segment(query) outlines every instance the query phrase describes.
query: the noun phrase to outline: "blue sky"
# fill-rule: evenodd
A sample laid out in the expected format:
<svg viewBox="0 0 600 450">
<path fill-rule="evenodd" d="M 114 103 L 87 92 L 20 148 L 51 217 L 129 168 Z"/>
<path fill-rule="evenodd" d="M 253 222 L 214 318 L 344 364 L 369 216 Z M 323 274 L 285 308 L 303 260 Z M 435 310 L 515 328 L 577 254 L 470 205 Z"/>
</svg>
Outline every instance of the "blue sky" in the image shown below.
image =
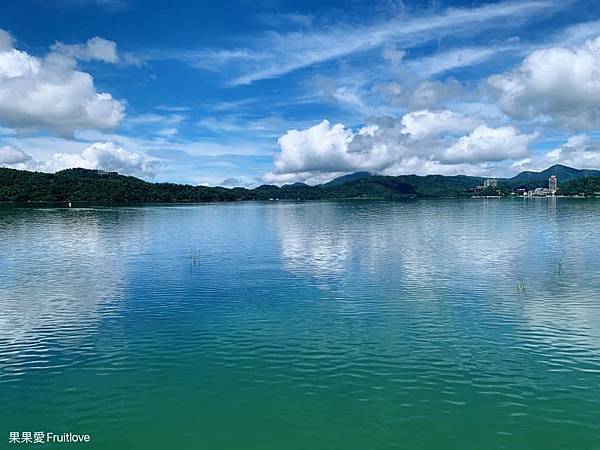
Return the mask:
<svg viewBox="0 0 600 450">
<path fill-rule="evenodd" d="M 483 2 L 473 1 L 254 1 L 212 2 L 120 0 L 24 0 L 3 5 L 0 27 L 0 165 L 22 169 L 54 171 L 74 166 L 114 170 L 152 180 L 228 186 L 296 182 L 318 183 L 348 172 L 363 170 L 384 174 L 429 173 L 510 176 L 524 169 L 540 169 L 555 163 L 600 169 L 600 145 L 597 141 L 600 116 L 600 12 L 593 1 L 535 0 Z"/>
</svg>

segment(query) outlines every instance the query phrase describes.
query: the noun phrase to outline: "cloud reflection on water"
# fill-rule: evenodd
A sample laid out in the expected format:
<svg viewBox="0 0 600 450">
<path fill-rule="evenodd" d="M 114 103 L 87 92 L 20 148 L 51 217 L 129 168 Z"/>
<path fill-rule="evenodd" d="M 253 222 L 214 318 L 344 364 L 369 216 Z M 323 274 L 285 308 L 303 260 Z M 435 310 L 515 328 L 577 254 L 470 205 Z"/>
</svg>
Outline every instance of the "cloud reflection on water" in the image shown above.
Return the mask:
<svg viewBox="0 0 600 450">
<path fill-rule="evenodd" d="M 126 257 L 135 253 L 140 248 L 141 242 L 125 238 L 140 219 L 135 213 L 105 209 L 14 209 L 0 213 L 0 245 L 4 251 L 0 257 L 1 275 L 0 302 L 3 312 L 0 316 L 0 340 L 3 350 L 0 365 L 15 371 L 19 366 L 24 372 L 28 366 L 42 366 L 50 364 L 52 350 L 61 348 L 69 352 L 85 352 L 83 346 L 86 337 L 93 333 L 100 319 L 119 311 L 127 278 Z M 16 358 L 22 360 L 21 364 L 14 363 Z"/>
<path fill-rule="evenodd" d="M 291 272 L 326 286 L 360 284 L 383 302 L 391 295 L 402 301 L 431 300 L 443 304 L 445 296 L 463 292 L 463 302 L 478 301 L 483 313 L 507 315 L 513 323 L 527 323 L 531 339 L 542 339 L 551 345 L 567 341 L 576 341 L 594 351 L 600 350 L 600 319 L 591 300 L 599 295 L 600 278 L 596 275 L 589 276 L 591 267 L 600 268 L 600 261 L 588 245 L 600 238 L 594 226 L 599 204 L 552 199 L 443 201 L 399 203 L 375 202 L 340 203 L 308 203 L 297 205 L 286 205 L 273 209 L 284 267 Z M 527 293 L 520 297 L 515 288 L 520 281 L 526 285 Z M 557 274 L 557 262 L 563 257 L 565 266 Z"/>
</svg>

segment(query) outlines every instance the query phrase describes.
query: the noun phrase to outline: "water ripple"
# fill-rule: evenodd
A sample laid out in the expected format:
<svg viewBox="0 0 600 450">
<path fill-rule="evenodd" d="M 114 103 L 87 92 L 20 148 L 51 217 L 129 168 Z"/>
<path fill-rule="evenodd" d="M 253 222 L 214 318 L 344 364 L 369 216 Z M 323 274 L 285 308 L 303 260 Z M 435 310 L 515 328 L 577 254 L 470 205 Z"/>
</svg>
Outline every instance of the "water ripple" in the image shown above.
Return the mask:
<svg viewBox="0 0 600 450">
<path fill-rule="evenodd" d="M 0 390 L 4 403 L 0 421 L 12 430 L 38 428 L 91 432 L 98 438 L 97 448 L 190 448 L 186 440 L 201 437 L 206 448 L 386 448 L 437 449 L 441 448 L 592 449 L 600 440 L 600 256 L 595 250 L 600 242 L 600 231 L 596 226 L 600 203 L 559 200 L 554 204 L 542 201 L 425 201 L 402 203 L 286 203 L 78 209 L 0 208 Z M 563 257 L 566 264 L 558 271 L 556 261 Z"/>
</svg>

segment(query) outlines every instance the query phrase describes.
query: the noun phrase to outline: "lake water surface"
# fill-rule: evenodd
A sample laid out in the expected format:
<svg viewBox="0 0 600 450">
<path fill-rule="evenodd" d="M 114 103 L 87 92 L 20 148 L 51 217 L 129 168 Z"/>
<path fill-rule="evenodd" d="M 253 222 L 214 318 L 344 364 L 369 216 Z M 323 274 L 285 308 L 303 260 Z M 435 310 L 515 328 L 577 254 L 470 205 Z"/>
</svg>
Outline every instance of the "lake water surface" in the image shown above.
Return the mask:
<svg viewBox="0 0 600 450">
<path fill-rule="evenodd" d="M 0 207 L 0 439 L 7 443 L 10 431 L 90 433 L 92 443 L 59 448 L 130 449 L 308 449 L 452 449 L 568 450 L 600 449 L 600 201 L 552 199 L 397 202 L 252 203 L 69 209 Z"/>
</svg>

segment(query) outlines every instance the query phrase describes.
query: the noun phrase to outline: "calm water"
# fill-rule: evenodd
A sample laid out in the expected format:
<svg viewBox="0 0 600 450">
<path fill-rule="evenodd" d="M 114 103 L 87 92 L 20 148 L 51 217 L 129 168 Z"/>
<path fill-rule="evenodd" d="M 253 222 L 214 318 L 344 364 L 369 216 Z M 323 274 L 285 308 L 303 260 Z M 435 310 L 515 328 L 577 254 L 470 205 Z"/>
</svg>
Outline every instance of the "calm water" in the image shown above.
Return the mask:
<svg viewBox="0 0 600 450">
<path fill-rule="evenodd" d="M 532 200 L 421 201 L 406 203 L 257 203 L 186 206 L 67 209 L 0 208 L 0 437 L 5 445 L 11 431 L 89 433 L 93 442 L 68 448 L 127 449 L 428 449 L 474 449 L 600 449 L 600 203 L 589 200 Z M 520 282 L 526 292 L 516 292 Z"/>
</svg>

